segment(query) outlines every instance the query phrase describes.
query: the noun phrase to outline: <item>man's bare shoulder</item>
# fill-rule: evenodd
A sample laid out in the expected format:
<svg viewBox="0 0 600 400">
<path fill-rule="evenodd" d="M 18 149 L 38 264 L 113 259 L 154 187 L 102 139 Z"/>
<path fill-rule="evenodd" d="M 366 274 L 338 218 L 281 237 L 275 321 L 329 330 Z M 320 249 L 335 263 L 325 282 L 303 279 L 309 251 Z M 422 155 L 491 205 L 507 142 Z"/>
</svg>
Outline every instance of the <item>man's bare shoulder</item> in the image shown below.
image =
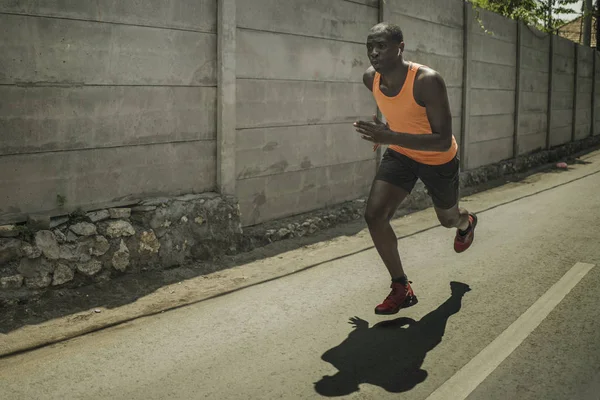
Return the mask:
<svg viewBox="0 0 600 400">
<path fill-rule="evenodd" d="M 443 78 L 439 72 L 431 68 L 423 66 L 419 69 L 417 73 L 416 80 L 418 85 L 429 90 L 436 89 L 441 89 L 445 87 L 445 82 Z"/>
<path fill-rule="evenodd" d="M 430 83 L 435 82 L 443 82 L 443 77 L 438 71 L 426 66 L 422 66 L 418 71 L 416 76 L 416 80 L 420 82 Z"/>
<path fill-rule="evenodd" d="M 428 67 L 421 67 L 417 73 L 415 81 L 415 98 L 419 104 L 423 106 L 428 103 L 433 99 L 441 98 L 446 96 L 446 85 L 444 80 L 440 73 L 435 70 Z"/>
<path fill-rule="evenodd" d="M 363 75 L 363 82 L 368 89 L 372 91 L 373 89 L 373 84 L 376 72 L 374 68 L 372 66 L 367 69 Z"/>
</svg>

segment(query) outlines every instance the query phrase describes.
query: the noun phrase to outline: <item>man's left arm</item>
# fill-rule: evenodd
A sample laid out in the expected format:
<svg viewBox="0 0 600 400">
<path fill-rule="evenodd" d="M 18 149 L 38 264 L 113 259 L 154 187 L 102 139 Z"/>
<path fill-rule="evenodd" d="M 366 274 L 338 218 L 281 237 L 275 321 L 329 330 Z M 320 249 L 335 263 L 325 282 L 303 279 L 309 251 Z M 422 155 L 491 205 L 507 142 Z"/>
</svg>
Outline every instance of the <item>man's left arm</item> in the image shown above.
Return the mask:
<svg viewBox="0 0 600 400">
<path fill-rule="evenodd" d="M 388 126 L 375 119 L 375 123 L 358 121 L 355 126 L 364 139 L 375 143 L 397 145 L 410 149 L 425 151 L 446 151 L 452 146 L 452 120 L 446 86 L 442 77 L 437 73 L 428 71 L 419 80 L 421 97 L 421 101 L 424 105 L 431 128 L 433 134 L 415 134 L 391 131 Z"/>
</svg>

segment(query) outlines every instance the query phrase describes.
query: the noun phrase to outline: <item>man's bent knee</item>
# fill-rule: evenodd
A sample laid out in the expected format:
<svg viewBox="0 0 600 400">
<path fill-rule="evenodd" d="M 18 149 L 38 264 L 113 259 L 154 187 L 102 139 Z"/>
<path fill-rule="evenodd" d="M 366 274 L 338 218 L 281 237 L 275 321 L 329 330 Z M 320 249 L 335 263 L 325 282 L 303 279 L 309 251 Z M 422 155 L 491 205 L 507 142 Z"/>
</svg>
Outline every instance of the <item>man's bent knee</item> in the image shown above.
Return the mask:
<svg viewBox="0 0 600 400">
<path fill-rule="evenodd" d="M 389 222 L 390 218 L 388 214 L 387 210 L 383 209 L 371 208 L 367 208 L 364 215 L 364 219 L 369 227 L 372 227 L 384 224 Z"/>
</svg>

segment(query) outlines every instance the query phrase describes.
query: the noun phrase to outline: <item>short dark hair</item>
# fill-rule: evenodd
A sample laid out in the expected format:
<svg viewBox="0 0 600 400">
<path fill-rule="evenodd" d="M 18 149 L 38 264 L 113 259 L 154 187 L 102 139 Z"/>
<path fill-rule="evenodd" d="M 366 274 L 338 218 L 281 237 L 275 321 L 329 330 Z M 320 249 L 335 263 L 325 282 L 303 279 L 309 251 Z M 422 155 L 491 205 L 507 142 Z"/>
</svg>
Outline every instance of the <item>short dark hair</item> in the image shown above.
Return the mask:
<svg viewBox="0 0 600 400">
<path fill-rule="evenodd" d="M 385 22 L 381 22 L 371 28 L 371 32 L 385 32 L 394 42 L 400 43 L 404 41 L 402 29 L 398 25 L 391 23 Z"/>
</svg>

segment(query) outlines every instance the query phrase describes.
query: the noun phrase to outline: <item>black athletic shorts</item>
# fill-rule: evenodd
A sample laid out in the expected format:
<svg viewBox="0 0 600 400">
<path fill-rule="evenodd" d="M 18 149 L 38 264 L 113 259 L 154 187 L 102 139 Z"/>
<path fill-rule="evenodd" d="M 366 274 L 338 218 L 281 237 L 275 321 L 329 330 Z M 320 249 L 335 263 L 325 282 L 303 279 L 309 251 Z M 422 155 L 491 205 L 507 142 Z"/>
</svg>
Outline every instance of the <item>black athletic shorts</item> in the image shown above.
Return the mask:
<svg viewBox="0 0 600 400">
<path fill-rule="evenodd" d="M 444 209 L 450 209 L 458 203 L 459 193 L 459 160 L 458 155 L 446 164 L 438 165 L 429 165 L 420 163 L 400 153 L 388 148 L 385 152 L 383 156 L 378 170 L 375 179 L 384 181 L 404 189 L 407 193 L 411 193 L 418 179 L 421 179 L 432 199 L 433 203 L 437 208 Z"/>
</svg>

